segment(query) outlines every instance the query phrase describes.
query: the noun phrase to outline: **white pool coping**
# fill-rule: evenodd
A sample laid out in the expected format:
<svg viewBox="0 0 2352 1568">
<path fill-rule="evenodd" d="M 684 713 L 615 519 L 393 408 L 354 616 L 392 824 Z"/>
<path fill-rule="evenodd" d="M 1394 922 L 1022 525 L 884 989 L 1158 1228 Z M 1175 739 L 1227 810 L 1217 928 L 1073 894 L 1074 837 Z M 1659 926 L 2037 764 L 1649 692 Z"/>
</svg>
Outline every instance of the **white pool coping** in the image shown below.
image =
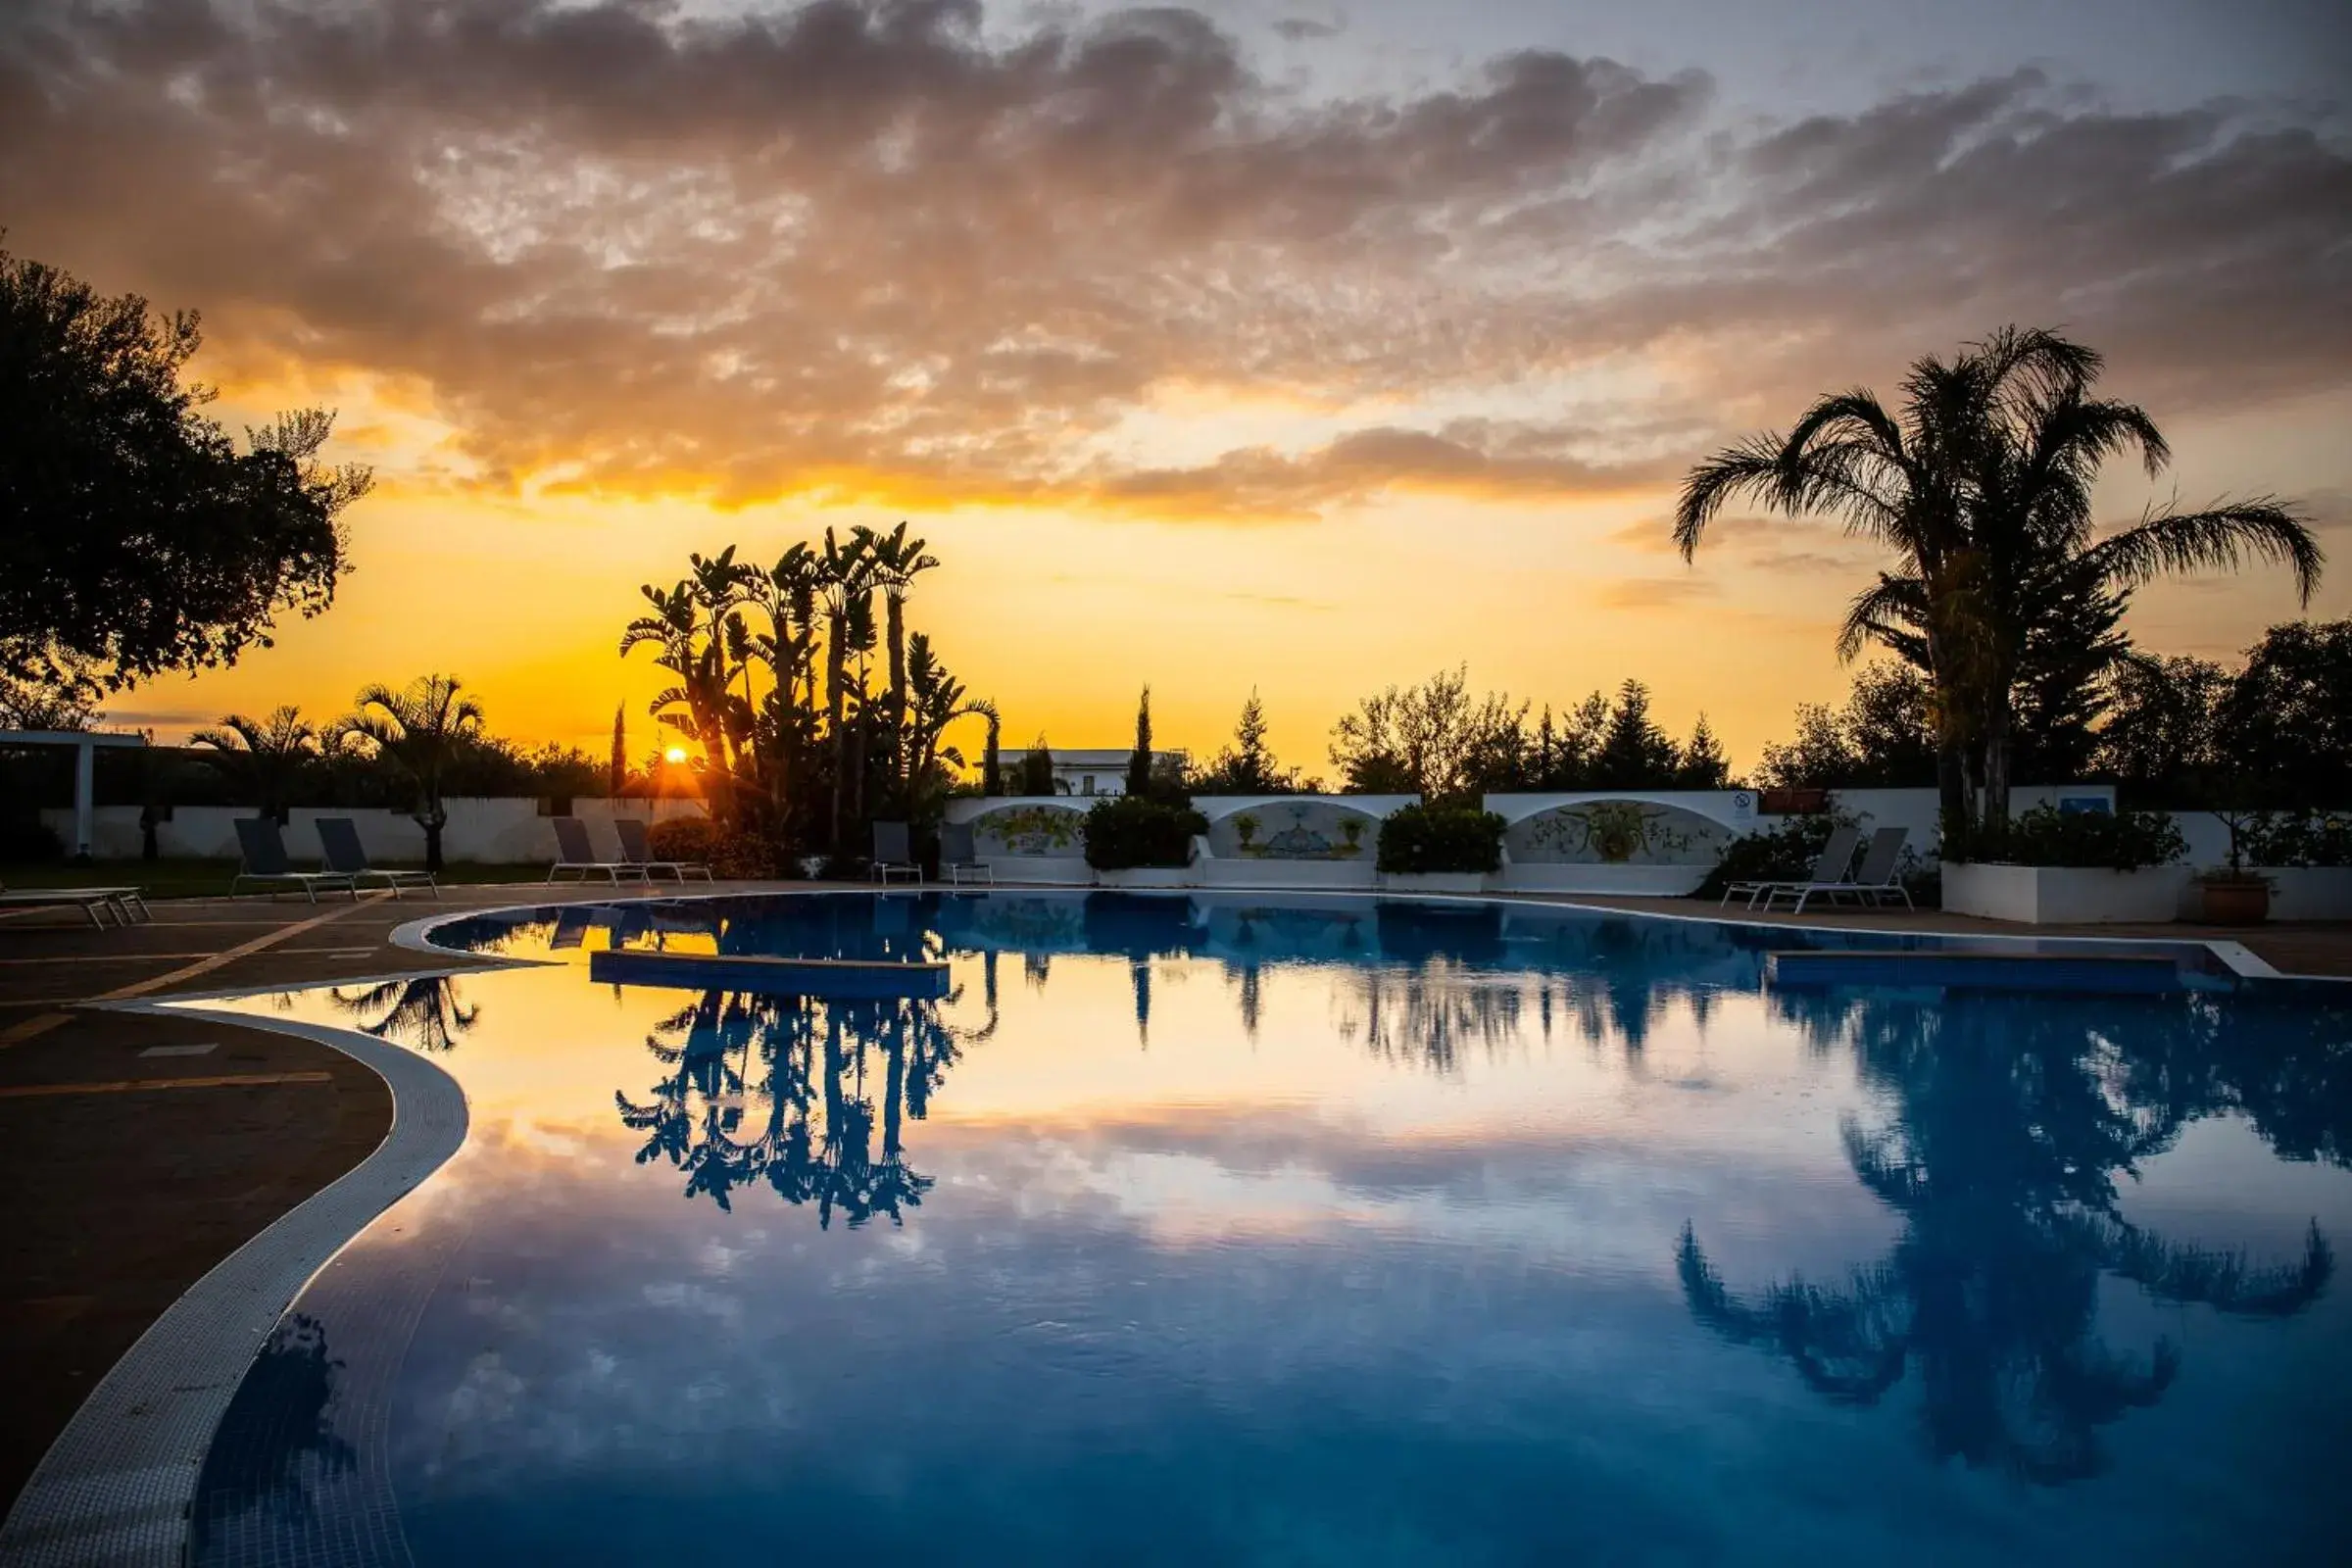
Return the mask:
<svg viewBox="0 0 2352 1568">
<path fill-rule="evenodd" d="M 98 1383 L 46 1452 L 0 1527 L 0 1559 L 15 1568 L 174 1568 L 183 1563 L 201 1468 L 230 1400 L 286 1308 L 324 1266 L 383 1211 L 438 1169 L 463 1145 L 467 1125 L 466 1102 L 455 1079 L 424 1055 L 354 1031 L 279 1018 L 213 1013 L 211 1018 L 306 1038 L 338 1050 L 378 1074 L 392 1094 L 393 1123 L 382 1142 L 360 1163 L 283 1215 L 217 1265 L 161 1314 Z M 186 1004 L 260 994 L 255 987 L 104 1005 L 106 1009 L 182 1017 Z"/>
</svg>

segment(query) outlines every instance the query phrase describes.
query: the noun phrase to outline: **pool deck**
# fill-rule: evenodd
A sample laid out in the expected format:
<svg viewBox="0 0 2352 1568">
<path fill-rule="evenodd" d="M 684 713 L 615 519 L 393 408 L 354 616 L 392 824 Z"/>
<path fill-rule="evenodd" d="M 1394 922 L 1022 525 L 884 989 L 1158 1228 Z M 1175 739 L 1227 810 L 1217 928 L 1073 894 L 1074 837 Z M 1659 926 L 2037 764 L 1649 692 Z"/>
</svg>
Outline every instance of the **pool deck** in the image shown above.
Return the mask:
<svg viewBox="0 0 2352 1568">
<path fill-rule="evenodd" d="M 634 886 L 512 884 L 446 890 L 443 900 L 193 900 L 156 904 L 153 923 L 97 931 L 71 909 L 0 917 L 0 1168 L 14 1212 L 0 1249 L 0 1357 L 13 1371 L 0 1428 L 0 1499 L 13 1499 L 50 1443 L 99 1379 L 151 1322 L 221 1258 L 374 1151 L 391 1123 L 391 1097 L 377 1074 L 332 1048 L 289 1035 L 88 1007 L 84 1004 L 231 989 L 323 984 L 358 977 L 468 965 L 389 944 L 395 927 L 435 911 L 643 896 Z M 2352 978 L 2352 923 L 2226 930 L 2185 925 L 2026 928 L 1936 912 L 1880 911 L 1755 915 L 1695 901 L 1580 898 L 1537 900 L 1702 917 L 1722 915 L 1778 924 L 1985 935 L 2080 935 L 2237 941 L 2283 973 Z M 754 891 L 750 884 L 693 885 L 689 893 Z"/>
</svg>

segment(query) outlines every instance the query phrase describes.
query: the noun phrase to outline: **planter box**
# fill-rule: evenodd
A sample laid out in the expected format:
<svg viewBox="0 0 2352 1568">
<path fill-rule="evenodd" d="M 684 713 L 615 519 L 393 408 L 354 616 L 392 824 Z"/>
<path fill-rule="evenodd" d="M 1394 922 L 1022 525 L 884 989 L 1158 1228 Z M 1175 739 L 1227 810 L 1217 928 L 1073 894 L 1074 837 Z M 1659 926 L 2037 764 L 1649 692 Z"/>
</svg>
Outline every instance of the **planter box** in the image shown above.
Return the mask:
<svg viewBox="0 0 2352 1568">
<path fill-rule="evenodd" d="M 1380 886 L 1383 891 L 1396 893 L 1473 894 L 1486 891 L 1490 878 L 1485 873 L 1381 873 Z"/>
<path fill-rule="evenodd" d="M 2286 868 L 2258 868 L 2258 872 L 2273 882 L 2269 918 L 2273 921 L 2352 920 L 2352 867 L 2290 867 Z"/>
<path fill-rule="evenodd" d="M 1095 872 L 1095 881 L 1100 887 L 1117 889 L 1161 889 L 1180 888 L 1193 885 L 1196 879 L 1190 867 L 1132 867 Z"/>
<path fill-rule="evenodd" d="M 1678 897 L 1691 893 L 1705 880 L 1709 866 L 1681 864 L 1625 864 L 1530 861 L 1505 863 L 1498 882 L 1504 891 L 1579 893 L 1632 896 Z"/>
<path fill-rule="evenodd" d="M 982 854 L 979 859 L 990 868 L 998 882 L 1043 884 L 1060 886 L 1087 886 L 1093 881 L 1094 871 L 1082 858 Z"/>
<path fill-rule="evenodd" d="M 2192 873 L 2184 866 L 2159 866 L 2131 871 L 2006 864 L 1946 862 L 1942 868 L 1942 907 L 1947 911 L 2031 924 L 2134 922 L 2170 922 L 2177 918 Z"/>
<path fill-rule="evenodd" d="M 1354 860 L 1292 860 L 1269 858 L 1237 858 L 1209 857 L 1198 860 L 1192 869 L 1202 886 L 1267 890 L 1336 888 L 1370 890 L 1379 884 L 1373 860 L 1368 856 Z"/>
</svg>

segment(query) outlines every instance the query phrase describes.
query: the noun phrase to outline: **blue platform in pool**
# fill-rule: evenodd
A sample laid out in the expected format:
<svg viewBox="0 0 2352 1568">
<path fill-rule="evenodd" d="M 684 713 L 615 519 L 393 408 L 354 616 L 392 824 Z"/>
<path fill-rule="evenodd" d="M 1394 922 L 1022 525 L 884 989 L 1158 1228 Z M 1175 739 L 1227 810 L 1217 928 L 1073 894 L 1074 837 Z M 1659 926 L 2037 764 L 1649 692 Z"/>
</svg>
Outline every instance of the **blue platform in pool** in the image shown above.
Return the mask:
<svg viewBox="0 0 2352 1568">
<path fill-rule="evenodd" d="M 2015 1568 L 2346 1562 L 2341 1459 L 2352 1450 L 2352 1297 L 2334 1271 L 2352 1221 L 2352 997 L 2197 970 L 2195 949 L 2019 942 L 2003 948 L 1491 902 L 1011 890 L 627 900 L 453 918 L 435 941 L 537 963 L 200 1003 L 258 1023 L 340 1026 L 429 1055 L 466 1093 L 466 1145 L 313 1277 L 245 1379 L 204 1458 L 190 1525 L 195 1566 L 665 1564 L 699 1556 L 1051 1568 L 1237 1565 Z M 936 995 L 843 995 L 858 964 Z"/>
<path fill-rule="evenodd" d="M 746 993 L 829 998 L 939 998 L 949 990 L 949 967 L 944 963 L 677 953 L 628 949 L 595 951 L 590 959 L 590 978 L 600 983 L 693 989 L 719 988 Z"/>
<path fill-rule="evenodd" d="M 2114 954 L 2036 954 L 1914 951 L 1877 953 L 1853 951 L 1817 950 L 1776 952 L 1767 956 L 1766 978 L 1782 987 L 1892 986 L 2098 994 L 2145 994 L 2215 988 L 2217 981 L 2187 969 L 2174 956 Z"/>
</svg>

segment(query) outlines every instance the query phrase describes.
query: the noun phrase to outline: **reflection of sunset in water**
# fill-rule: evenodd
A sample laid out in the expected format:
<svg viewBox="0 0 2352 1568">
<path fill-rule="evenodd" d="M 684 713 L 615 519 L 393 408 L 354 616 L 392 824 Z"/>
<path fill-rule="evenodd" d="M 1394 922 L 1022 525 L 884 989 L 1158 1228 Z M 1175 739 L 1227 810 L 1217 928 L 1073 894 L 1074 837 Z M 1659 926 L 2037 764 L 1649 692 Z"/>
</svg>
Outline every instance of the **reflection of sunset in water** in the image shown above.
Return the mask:
<svg viewBox="0 0 2352 1568">
<path fill-rule="evenodd" d="M 556 963 L 256 998 L 231 1009 L 365 1030 L 428 1053 L 466 1092 L 472 1127 L 462 1152 L 349 1248 L 297 1303 L 334 1357 L 356 1426 L 324 1429 L 369 1462 L 304 1471 L 316 1518 L 390 1490 L 416 1562 L 464 1561 L 558 1536 L 587 1559 L 615 1554 L 634 1527 L 567 1534 L 545 1510 L 577 1478 L 628 1497 L 684 1497 L 720 1475 L 747 1511 L 845 1543 L 895 1491 L 856 1455 L 869 1453 L 955 1506 L 896 1503 L 917 1557 L 979 1528 L 1023 1540 L 1013 1508 L 1087 1545 L 1035 1559 L 1102 1560 L 1170 1519 L 1126 1495 L 1162 1462 L 1195 1477 L 1240 1451 L 1359 1560 L 1379 1524 L 1317 1497 L 1369 1462 L 1383 1506 L 1438 1540 L 1511 1541 L 1563 1475 L 1591 1488 L 1603 1534 L 1674 1516 L 1713 1541 L 1746 1508 L 1796 1518 L 1839 1558 L 1897 1547 L 1922 1506 L 1955 1518 L 1953 1561 L 2000 1560 L 2024 1500 L 1968 1480 L 1980 1468 L 2063 1492 L 2034 1517 L 2064 1536 L 2170 1545 L 2176 1496 L 2218 1490 L 2295 1518 L 2280 1444 L 2352 1419 L 2309 1373 L 2352 1341 L 2332 1249 L 2352 1228 L 2341 1076 L 2352 1017 L 2206 991 L 2133 999 L 1765 991 L 1757 932 L 1552 910 L 1012 894 L 792 900 L 453 923 L 449 939 Z M 590 984 L 580 955 L 608 946 L 947 959 L 946 1000 L 843 1001 Z M 264 1540 L 285 1526 L 249 1484 L 207 1540 Z M 1805 1478 L 1821 1462 L 1864 1483 L 1819 1513 Z M 1213 1556 L 1243 1541 L 1186 1515 L 1181 1537 Z M 920 1409 L 845 1450 L 821 1435 Z M 1077 1453 L 1104 1466 L 1100 1492 L 1068 1485 Z"/>
</svg>

